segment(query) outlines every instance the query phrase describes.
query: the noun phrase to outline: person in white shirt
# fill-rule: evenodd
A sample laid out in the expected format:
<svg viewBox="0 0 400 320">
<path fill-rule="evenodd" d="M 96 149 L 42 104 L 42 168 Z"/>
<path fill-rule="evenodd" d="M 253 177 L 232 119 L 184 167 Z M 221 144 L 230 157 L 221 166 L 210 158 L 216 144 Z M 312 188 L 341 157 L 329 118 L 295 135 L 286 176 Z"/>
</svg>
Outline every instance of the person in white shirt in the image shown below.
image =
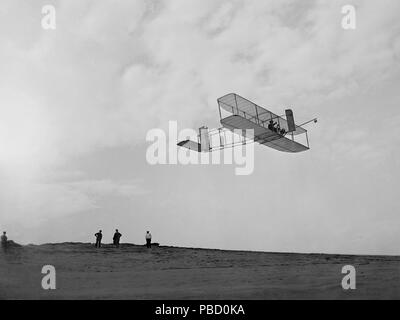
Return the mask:
<svg viewBox="0 0 400 320">
<path fill-rule="evenodd" d="M 146 239 L 146 244 L 147 248 L 151 248 L 151 242 L 152 236 L 150 232 L 148 230 L 145 237 Z"/>
</svg>

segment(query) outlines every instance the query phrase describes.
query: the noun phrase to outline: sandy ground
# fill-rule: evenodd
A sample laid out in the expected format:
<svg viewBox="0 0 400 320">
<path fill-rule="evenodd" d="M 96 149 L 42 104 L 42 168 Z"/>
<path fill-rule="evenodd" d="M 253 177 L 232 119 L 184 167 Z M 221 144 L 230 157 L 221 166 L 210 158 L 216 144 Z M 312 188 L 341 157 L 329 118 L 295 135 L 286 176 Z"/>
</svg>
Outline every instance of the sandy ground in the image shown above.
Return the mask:
<svg viewBox="0 0 400 320">
<path fill-rule="evenodd" d="M 148 249 L 142 246 L 124 244 L 118 249 L 111 246 L 96 249 L 90 244 L 74 243 L 35 245 L 9 249 L 6 253 L 0 251 L 0 299 L 373 299 L 400 299 L 400 257 L 272 253 L 165 247 L 161 246 Z M 341 286 L 343 275 L 341 271 L 343 266 L 349 264 L 355 266 L 357 273 L 356 290 L 344 291 Z M 56 290 L 43 290 L 41 286 L 42 277 L 41 270 L 44 265 L 53 265 L 56 269 Z"/>
</svg>

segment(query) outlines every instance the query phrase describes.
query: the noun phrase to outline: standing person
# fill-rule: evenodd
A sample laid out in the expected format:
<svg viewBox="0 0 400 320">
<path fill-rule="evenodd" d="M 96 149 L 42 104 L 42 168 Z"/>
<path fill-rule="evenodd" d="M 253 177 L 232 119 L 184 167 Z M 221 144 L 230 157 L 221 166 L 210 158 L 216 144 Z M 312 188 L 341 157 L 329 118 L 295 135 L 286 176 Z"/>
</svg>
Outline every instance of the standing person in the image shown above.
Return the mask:
<svg viewBox="0 0 400 320">
<path fill-rule="evenodd" d="M 120 234 L 117 228 L 115 231 L 115 233 L 113 237 L 113 244 L 117 247 L 119 247 L 120 237 L 122 236 L 121 232 Z"/>
<path fill-rule="evenodd" d="M 99 232 L 95 234 L 96 240 L 96 242 L 95 247 L 96 247 L 100 248 L 101 246 L 102 234 L 102 230 L 99 230 Z"/>
<path fill-rule="evenodd" d="M 8 239 L 6 235 L 6 232 L 4 231 L 2 236 L 1 237 L 1 247 L 5 250 L 6 250 L 8 242 L 7 242 L 8 240 L 6 239 Z"/>
<path fill-rule="evenodd" d="M 151 242 L 152 236 L 150 232 L 148 230 L 145 237 L 146 239 L 146 244 L 147 248 L 151 248 Z"/>
</svg>

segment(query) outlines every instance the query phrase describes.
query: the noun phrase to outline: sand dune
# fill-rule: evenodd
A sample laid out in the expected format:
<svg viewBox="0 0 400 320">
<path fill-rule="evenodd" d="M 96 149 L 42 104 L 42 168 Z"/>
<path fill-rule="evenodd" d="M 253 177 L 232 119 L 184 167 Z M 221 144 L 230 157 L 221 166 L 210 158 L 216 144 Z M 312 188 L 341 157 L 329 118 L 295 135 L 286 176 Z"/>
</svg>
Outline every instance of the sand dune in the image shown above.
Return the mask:
<svg viewBox="0 0 400 320">
<path fill-rule="evenodd" d="M 0 251 L 0 299 L 7 299 L 316 299 L 400 299 L 400 257 L 273 253 L 183 248 L 161 246 L 148 249 L 143 246 L 124 244 L 118 249 L 108 245 L 100 249 L 94 248 L 92 244 L 74 243 L 60 243 L 62 244 L 31 245 L 11 248 L 5 253 Z M 342 267 L 349 264 L 355 266 L 357 271 L 357 290 L 344 291 L 341 286 L 343 275 L 341 271 Z M 57 290 L 43 290 L 41 286 L 43 265 L 52 265 L 56 268 Z"/>
</svg>

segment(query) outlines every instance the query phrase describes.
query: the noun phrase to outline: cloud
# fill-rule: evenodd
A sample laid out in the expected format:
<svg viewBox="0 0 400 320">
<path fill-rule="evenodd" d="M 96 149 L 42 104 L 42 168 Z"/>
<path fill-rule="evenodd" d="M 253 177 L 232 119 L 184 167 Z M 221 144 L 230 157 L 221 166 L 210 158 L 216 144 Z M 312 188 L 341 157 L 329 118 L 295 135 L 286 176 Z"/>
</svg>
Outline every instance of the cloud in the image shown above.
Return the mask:
<svg viewBox="0 0 400 320">
<path fill-rule="evenodd" d="M 166 128 L 169 120 L 178 120 L 180 127 L 218 126 L 217 98 L 229 92 L 236 92 L 276 112 L 287 106 L 293 107 L 299 122 L 315 115 L 321 119 L 311 138 L 312 154 L 299 158 L 298 163 L 268 152 L 268 165 L 279 168 L 283 163 L 305 170 L 297 174 L 298 180 L 315 182 L 308 191 L 321 198 L 307 218 L 312 219 L 323 201 L 337 194 L 332 182 L 351 176 L 355 182 L 373 171 L 376 177 L 388 176 L 398 163 L 399 152 L 392 147 L 398 143 L 398 94 L 395 85 L 399 80 L 399 1 L 353 1 L 357 11 L 357 30 L 346 31 L 341 28 L 341 1 L 216 1 L 212 0 L 140 1 L 56 1 L 57 28 L 54 32 L 41 29 L 41 6 L 48 3 L 9 0 L 2 5 L 0 24 L 0 115 L 0 176 L 2 221 L 16 221 L 26 224 L 53 216 L 62 216 L 98 208 L 99 204 L 110 198 L 140 196 L 152 190 L 145 189 L 141 180 L 126 180 L 112 176 L 113 167 L 119 165 L 122 152 L 116 153 L 106 170 L 95 170 L 91 176 L 81 163 L 99 150 L 118 150 L 144 146 L 147 131 L 155 127 Z M 323 169 L 327 169 L 326 190 L 319 190 L 318 181 Z M 253 176 L 248 189 L 264 187 L 262 178 Z M 302 186 L 299 182 L 292 188 L 299 190 L 292 202 L 301 204 Z M 136 175 L 148 176 L 154 167 L 136 171 Z M 188 191 L 185 183 L 177 192 L 183 199 Z M 174 173 L 167 173 L 161 178 L 175 180 Z M 395 189 L 396 185 L 382 183 L 383 189 Z M 280 202 L 279 193 L 274 194 L 275 205 Z M 144 159 L 144 154 L 134 154 L 135 159 Z M 311 178 L 302 176 L 303 172 L 310 172 Z M 357 191 L 360 198 L 368 191 Z M 386 170 L 378 171 L 378 166 L 384 166 Z M 272 174 L 268 178 L 283 179 Z"/>
<path fill-rule="evenodd" d="M 56 216 L 60 218 L 69 214 L 88 211 L 100 208 L 103 201 L 116 197 L 128 198 L 132 198 L 148 194 L 148 191 L 143 188 L 140 182 L 136 181 L 113 181 L 104 179 L 102 180 L 81 180 L 65 182 L 51 183 L 40 183 L 33 181 L 21 181 L 17 182 L 4 180 L 0 181 L 0 187 L 3 191 L 0 197 L 0 207 L 2 223 L 11 223 L 20 222 L 31 227 L 39 225 L 49 218 Z"/>
<path fill-rule="evenodd" d="M 216 114 L 216 98 L 228 92 L 235 91 L 272 106 L 296 103 L 310 108 L 324 101 L 358 93 L 361 89 L 373 85 L 368 80 L 381 81 L 398 71 L 391 68 L 398 53 L 397 46 L 392 44 L 396 23 L 394 12 L 397 4 L 391 1 L 389 8 L 381 4 L 357 2 L 359 28 L 352 33 L 341 29 L 340 2 L 305 1 L 300 3 L 291 1 L 252 2 L 242 1 L 224 1 L 216 3 L 211 1 L 120 2 L 60 1 L 57 6 L 58 27 L 54 33 L 40 29 L 40 17 L 27 19 L 27 15 L 34 15 L 35 6 L 23 8 L 17 29 L 10 31 L 2 45 L 1 111 L 2 145 L 1 161 L 11 163 L 25 161 L 31 157 L 39 164 L 56 163 L 100 147 L 144 143 L 145 132 L 152 127 L 165 125 L 168 120 L 178 119 L 184 126 L 194 126 Z M 376 15 L 377 10 L 385 8 L 385 15 Z"/>
<path fill-rule="evenodd" d="M 78 190 L 88 195 L 93 195 L 97 197 L 102 197 L 111 195 L 118 196 L 133 197 L 135 196 L 148 194 L 148 191 L 145 190 L 135 181 L 115 182 L 115 181 L 103 179 L 104 180 L 83 180 L 74 182 L 70 182 L 65 184 L 66 186 L 71 188 L 74 190 Z"/>
</svg>

